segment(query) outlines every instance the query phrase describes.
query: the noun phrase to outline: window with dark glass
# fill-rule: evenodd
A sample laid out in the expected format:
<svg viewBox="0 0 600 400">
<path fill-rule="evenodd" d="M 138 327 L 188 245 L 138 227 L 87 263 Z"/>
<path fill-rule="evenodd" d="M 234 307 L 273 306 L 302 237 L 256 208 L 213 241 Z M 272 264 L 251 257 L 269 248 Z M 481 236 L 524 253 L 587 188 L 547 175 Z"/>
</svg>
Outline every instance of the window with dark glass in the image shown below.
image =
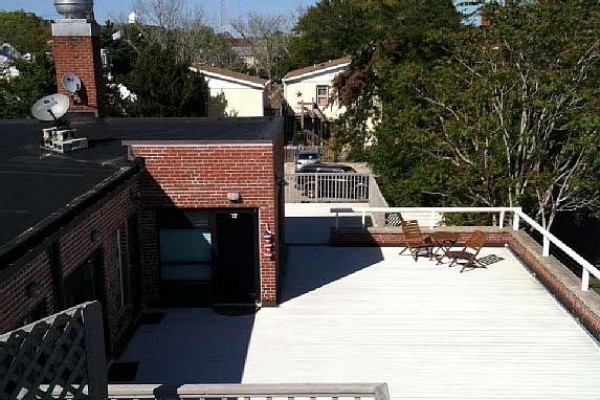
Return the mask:
<svg viewBox="0 0 600 400">
<path fill-rule="evenodd" d="M 316 91 L 317 105 L 320 107 L 326 107 L 329 103 L 329 87 L 327 86 L 317 86 Z"/>
<path fill-rule="evenodd" d="M 210 281 L 212 271 L 211 267 L 212 259 L 212 239 L 210 230 L 208 228 L 185 229 L 161 229 L 159 233 L 160 241 L 161 277 L 163 281 Z"/>
</svg>

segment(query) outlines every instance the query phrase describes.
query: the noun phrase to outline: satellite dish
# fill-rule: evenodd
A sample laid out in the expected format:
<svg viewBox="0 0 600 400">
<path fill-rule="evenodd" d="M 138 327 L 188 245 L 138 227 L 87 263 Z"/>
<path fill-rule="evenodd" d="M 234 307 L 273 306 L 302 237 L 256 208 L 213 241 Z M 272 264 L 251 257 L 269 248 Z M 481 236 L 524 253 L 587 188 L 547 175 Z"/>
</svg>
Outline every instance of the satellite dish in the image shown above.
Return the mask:
<svg viewBox="0 0 600 400">
<path fill-rule="evenodd" d="M 74 94 L 78 92 L 81 88 L 82 87 L 80 78 L 76 75 L 73 73 L 68 73 L 64 74 L 63 81 L 63 85 L 66 90 L 72 94 Z"/>
<path fill-rule="evenodd" d="M 31 110 L 32 115 L 39 121 L 53 121 L 57 120 L 65 115 L 69 109 L 70 103 L 69 97 L 63 94 L 57 93 L 39 99 L 32 107 Z"/>
</svg>

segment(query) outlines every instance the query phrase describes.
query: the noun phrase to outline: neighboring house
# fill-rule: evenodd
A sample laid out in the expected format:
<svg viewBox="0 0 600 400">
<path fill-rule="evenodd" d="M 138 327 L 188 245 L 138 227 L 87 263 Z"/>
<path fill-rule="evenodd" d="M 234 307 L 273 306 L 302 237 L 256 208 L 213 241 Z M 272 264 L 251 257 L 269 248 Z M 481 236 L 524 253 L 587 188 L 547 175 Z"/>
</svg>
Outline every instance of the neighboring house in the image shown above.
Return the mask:
<svg viewBox="0 0 600 400">
<path fill-rule="evenodd" d="M 297 115 L 301 115 L 314 110 L 318 110 L 317 114 L 322 114 L 328 120 L 336 120 L 344 111 L 344 107 L 339 106 L 338 102 L 332 100 L 332 88 L 334 78 L 348 67 L 351 61 L 350 57 L 342 58 L 291 71 L 287 73 L 283 79 L 284 89 L 284 95 L 287 102 Z"/>
<path fill-rule="evenodd" d="M 210 91 L 210 98 L 208 102 L 208 117 L 222 117 L 226 116 L 235 117 L 264 116 L 267 105 L 267 88 L 268 80 L 218 67 L 199 65 L 193 65 L 191 69 L 204 75 Z"/>
<path fill-rule="evenodd" d="M 257 64 L 257 60 L 255 56 L 252 48 L 247 39 L 229 37 L 228 40 L 232 50 L 248 67 L 253 67 Z"/>
</svg>

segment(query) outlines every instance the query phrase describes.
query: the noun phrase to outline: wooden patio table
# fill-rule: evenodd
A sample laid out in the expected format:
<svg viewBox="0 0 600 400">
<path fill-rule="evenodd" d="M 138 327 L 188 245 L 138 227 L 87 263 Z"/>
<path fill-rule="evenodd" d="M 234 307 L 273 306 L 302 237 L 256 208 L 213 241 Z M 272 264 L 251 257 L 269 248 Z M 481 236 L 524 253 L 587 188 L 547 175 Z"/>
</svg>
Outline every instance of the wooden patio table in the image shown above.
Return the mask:
<svg viewBox="0 0 600 400">
<path fill-rule="evenodd" d="M 437 249 L 433 254 L 438 260 L 437 264 L 441 263 L 445 255 L 460 238 L 460 234 L 457 232 L 439 231 L 435 231 L 437 232 L 430 233 L 429 236 L 431 238 L 432 242 Z M 439 250 L 442 250 L 442 254 L 438 255 Z"/>
</svg>

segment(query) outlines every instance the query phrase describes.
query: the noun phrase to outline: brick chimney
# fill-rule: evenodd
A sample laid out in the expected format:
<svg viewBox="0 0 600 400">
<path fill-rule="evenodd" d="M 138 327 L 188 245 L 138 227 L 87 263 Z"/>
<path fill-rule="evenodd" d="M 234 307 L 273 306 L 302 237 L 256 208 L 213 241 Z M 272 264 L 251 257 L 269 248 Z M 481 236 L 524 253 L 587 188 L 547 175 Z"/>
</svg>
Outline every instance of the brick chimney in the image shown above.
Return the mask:
<svg viewBox="0 0 600 400">
<path fill-rule="evenodd" d="M 101 111 L 99 101 L 99 92 L 101 88 L 102 68 L 100 50 L 100 26 L 94 21 L 92 13 L 87 19 L 60 19 L 52 24 L 52 34 L 53 38 L 52 51 L 55 61 L 58 88 L 60 92 L 71 96 L 71 106 L 69 112 L 71 119 L 87 119 L 91 117 L 100 117 Z M 65 74 L 70 72 L 78 76 L 81 81 L 81 88 L 76 94 L 72 95 L 63 87 L 63 78 Z"/>
</svg>

